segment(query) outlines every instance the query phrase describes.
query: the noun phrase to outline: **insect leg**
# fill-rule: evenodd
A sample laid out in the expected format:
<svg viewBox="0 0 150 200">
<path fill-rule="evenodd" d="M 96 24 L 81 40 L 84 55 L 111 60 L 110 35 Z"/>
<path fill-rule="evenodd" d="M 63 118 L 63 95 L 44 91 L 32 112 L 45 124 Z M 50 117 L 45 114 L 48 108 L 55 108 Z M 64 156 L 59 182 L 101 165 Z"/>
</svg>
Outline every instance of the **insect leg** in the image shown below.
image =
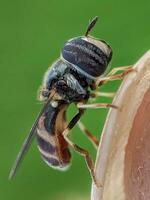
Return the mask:
<svg viewBox="0 0 150 200">
<path fill-rule="evenodd" d="M 116 74 L 118 71 L 127 71 L 132 69 L 132 66 L 124 66 L 120 67 L 117 67 L 112 69 L 108 74 L 108 76 Z"/>
<path fill-rule="evenodd" d="M 83 109 L 92 108 L 90 109 L 104 108 L 113 108 L 117 109 L 118 107 L 115 105 L 107 103 L 101 103 L 89 104 L 85 104 L 79 103 L 78 102 L 77 107 L 81 109 L 82 108 Z"/>
<path fill-rule="evenodd" d="M 85 134 L 88 138 L 93 144 L 96 149 L 97 149 L 97 148 L 99 144 L 99 140 L 87 129 L 81 121 L 78 121 L 78 125 L 82 132 L 85 133 Z"/>
<path fill-rule="evenodd" d="M 79 111 L 73 118 L 70 122 L 67 127 L 64 131 L 63 134 L 64 138 L 70 146 L 71 147 L 78 153 L 83 156 L 84 156 L 86 162 L 91 175 L 93 180 L 97 187 L 102 187 L 102 184 L 98 183 L 95 176 L 94 167 L 94 163 L 88 151 L 82 148 L 76 144 L 75 144 L 70 140 L 69 136 L 69 132 L 76 124 L 78 122 L 84 111 L 85 110 L 80 109 Z"/>
<path fill-rule="evenodd" d="M 127 66 L 123 67 L 120 67 L 112 69 L 107 75 L 106 77 L 102 77 L 97 80 L 96 85 L 96 86 L 100 86 L 107 83 L 109 81 L 118 80 L 122 79 L 129 73 L 133 71 L 134 71 L 136 70 L 131 67 L 133 66 Z M 123 71 L 123 72 L 119 74 L 115 74 L 119 71 Z"/>
<path fill-rule="evenodd" d="M 115 95 L 115 93 L 111 92 L 102 92 L 94 91 L 96 92 L 91 92 L 90 95 L 91 98 L 94 98 L 100 96 L 113 98 Z"/>
</svg>

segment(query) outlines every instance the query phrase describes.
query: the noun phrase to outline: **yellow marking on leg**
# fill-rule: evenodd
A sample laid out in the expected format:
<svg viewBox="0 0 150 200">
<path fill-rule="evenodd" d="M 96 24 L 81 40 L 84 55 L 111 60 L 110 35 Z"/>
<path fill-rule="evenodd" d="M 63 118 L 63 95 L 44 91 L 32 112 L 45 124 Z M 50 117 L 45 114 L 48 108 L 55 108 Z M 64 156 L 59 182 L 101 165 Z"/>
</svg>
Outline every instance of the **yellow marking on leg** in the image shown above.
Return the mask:
<svg viewBox="0 0 150 200">
<path fill-rule="evenodd" d="M 93 98 L 100 96 L 99 97 L 101 96 L 104 97 L 108 97 L 113 98 L 114 97 L 116 93 L 110 92 L 102 92 L 94 91 L 96 92 L 91 92 L 90 96 Z"/>
<path fill-rule="evenodd" d="M 88 151 L 82 148 L 76 144 L 75 144 L 70 140 L 68 136 L 69 136 L 69 129 L 67 128 L 68 129 L 64 130 L 63 134 L 64 138 L 71 147 L 78 153 L 83 156 L 84 156 L 86 162 L 92 178 L 94 182 L 97 187 L 102 187 L 102 185 L 103 184 L 99 183 L 98 182 L 96 179 L 94 168 L 94 163 Z"/>
<path fill-rule="evenodd" d="M 125 66 L 113 68 L 108 74 L 108 76 L 113 75 L 117 72 L 120 71 L 126 71 L 131 70 L 132 66 L 132 65 L 128 66 Z"/>
<path fill-rule="evenodd" d="M 99 140 L 87 129 L 81 121 L 79 121 L 78 124 L 79 127 L 84 134 L 85 132 L 85 134 L 92 143 L 95 148 L 97 149 L 97 148 L 99 144 Z"/>
<path fill-rule="evenodd" d="M 120 80 L 124 78 L 127 74 L 134 71 L 136 72 L 137 71 L 133 68 L 131 67 L 133 66 L 127 66 L 123 67 L 120 67 L 112 69 L 113 70 L 109 73 L 108 73 L 106 77 L 100 77 L 96 82 L 96 87 L 100 86 L 107 83 L 109 81 Z M 123 71 L 123 72 L 119 74 L 114 74 L 119 71 Z"/>
<path fill-rule="evenodd" d="M 89 104 L 85 104 L 79 103 L 78 102 L 77 107 L 81 109 L 82 107 L 82 109 L 86 109 L 90 108 L 91 109 L 106 108 L 113 108 L 117 109 L 118 107 L 115 105 L 107 103 L 101 103 Z"/>
</svg>

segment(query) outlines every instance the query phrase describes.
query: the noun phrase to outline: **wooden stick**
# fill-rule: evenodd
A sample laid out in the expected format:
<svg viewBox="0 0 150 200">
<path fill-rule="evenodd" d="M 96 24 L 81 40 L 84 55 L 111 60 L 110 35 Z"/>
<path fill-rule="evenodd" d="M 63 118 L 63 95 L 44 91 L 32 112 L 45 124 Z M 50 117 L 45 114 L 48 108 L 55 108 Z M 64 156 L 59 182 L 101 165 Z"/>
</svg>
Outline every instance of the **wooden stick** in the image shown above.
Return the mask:
<svg viewBox="0 0 150 200">
<path fill-rule="evenodd" d="M 140 199 L 145 200 L 150 200 L 150 51 L 148 51 L 134 66 L 137 72 L 132 72 L 127 75 L 123 81 L 114 99 L 112 104 L 116 105 L 121 109 L 112 109 L 110 110 L 103 130 L 102 137 L 98 150 L 95 168 L 96 175 L 96 179 L 103 184 L 103 187 L 97 188 L 93 182 L 92 186 L 91 199 L 94 200 L 136 200 Z"/>
</svg>

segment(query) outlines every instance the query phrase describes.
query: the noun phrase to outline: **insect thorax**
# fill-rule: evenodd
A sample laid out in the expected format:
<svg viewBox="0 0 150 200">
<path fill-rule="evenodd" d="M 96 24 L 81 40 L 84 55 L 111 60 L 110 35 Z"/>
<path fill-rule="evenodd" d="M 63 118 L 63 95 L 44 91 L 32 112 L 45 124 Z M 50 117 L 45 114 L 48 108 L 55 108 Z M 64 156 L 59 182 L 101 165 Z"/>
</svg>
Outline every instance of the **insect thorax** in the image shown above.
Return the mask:
<svg viewBox="0 0 150 200">
<path fill-rule="evenodd" d="M 61 100 L 63 100 L 69 103 L 73 102 L 77 102 L 81 100 L 79 99 L 87 99 L 89 95 L 88 88 L 89 85 L 91 84 L 92 80 L 86 77 L 76 70 L 73 65 L 68 63 L 61 59 L 59 59 L 49 68 L 45 74 L 42 87 L 41 86 L 40 91 L 39 100 L 44 101 L 42 100 L 47 100 L 52 90 L 55 88 L 57 92 L 61 98 Z"/>
</svg>

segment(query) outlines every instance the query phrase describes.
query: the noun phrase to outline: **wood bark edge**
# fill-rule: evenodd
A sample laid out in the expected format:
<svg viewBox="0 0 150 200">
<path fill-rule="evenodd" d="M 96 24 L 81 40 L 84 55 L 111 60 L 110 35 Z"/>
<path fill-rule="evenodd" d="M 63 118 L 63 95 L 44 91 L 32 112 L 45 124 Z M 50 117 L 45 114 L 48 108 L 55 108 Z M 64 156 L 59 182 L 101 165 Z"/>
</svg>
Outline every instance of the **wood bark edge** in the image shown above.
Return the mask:
<svg viewBox="0 0 150 200">
<path fill-rule="evenodd" d="M 146 200 L 150 199 L 150 185 L 150 138 L 148 132 L 150 132 L 150 126 L 148 122 L 150 118 L 150 55 L 150 49 L 134 66 L 136 72 L 129 73 L 124 79 L 113 101 L 113 104 L 119 106 L 119 110 L 114 109 L 110 109 L 103 129 L 101 141 L 98 149 L 96 161 L 95 170 L 97 180 L 103 184 L 103 188 L 96 188 L 93 182 L 92 186 L 91 199 L 94 200 L 128 200 L 141 199 Z"/>
</svg>

